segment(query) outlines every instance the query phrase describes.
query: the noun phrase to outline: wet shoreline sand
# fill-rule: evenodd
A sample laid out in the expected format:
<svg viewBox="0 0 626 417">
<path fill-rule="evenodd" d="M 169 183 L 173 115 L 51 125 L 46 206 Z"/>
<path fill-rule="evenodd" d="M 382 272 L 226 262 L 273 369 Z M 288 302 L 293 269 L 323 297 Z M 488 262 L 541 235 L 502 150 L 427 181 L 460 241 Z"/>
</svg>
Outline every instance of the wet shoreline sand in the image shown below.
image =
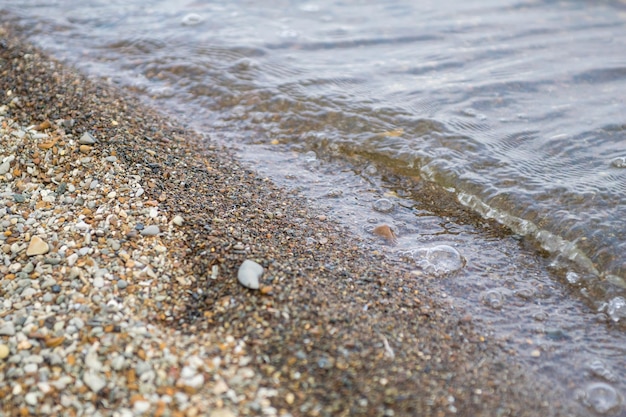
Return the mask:
<svg viewBox="0 0 626 417">
<path fill-rule="evenodd" d="M 441 301 L 433 289 L 410 274 L 409 268 L 374 252 L 324 216 L 307 208 L 306 201 L 241 167 L 227 150 L 200 143 L 199 136 L 103 83 L 96 84 L 55 62 L 4 29 L 4 44 L 0 51 L 3 117 L 1 159 L 14 156 L 1 180 L 3 251 L 0 291 L 3 299 L 0 327 L 0 341 L 9 351 L 0 361 L 2 410 L 7 415 L 210 415 L 376 416 L 495 415 L 582 415 L 545 381 L 533 379 L 497 341 L 482 336 L 467 319 Z M 236 281 L 237 267 L 248 258 L 265 267 L 261 291 L 246 290 Z M 30 249 L 35 235 L 48 247 Z"/>
</svg>

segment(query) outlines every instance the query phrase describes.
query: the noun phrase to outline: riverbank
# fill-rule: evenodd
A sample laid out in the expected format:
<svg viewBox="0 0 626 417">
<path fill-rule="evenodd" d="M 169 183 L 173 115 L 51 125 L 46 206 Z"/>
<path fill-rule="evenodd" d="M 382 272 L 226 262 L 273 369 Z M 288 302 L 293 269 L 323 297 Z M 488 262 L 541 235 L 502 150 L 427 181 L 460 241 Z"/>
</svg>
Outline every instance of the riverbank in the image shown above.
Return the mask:
<svg viewBox="0 0 626 417">
<path fill-rule="evenodd" d="M 0 329 L 0 396 L 4 413 L 8 415 L 236 415 L 407 415 L 574 415 L 547 384 L 531 378 L 499 344 L 476 331 L 469 320 L 441 302 L 426 281 L 416 279 L 404 265 L 386 259 L 346 233 L 323 214 L 311 212 L 304 202 L 240 166 L 226 150 L 201 143 L 198 136 L 103 83 L 94 84 L 15 38 L 5 28 L 0 52 L 2 105 L 1 187 L 2 257 L 0 292 L 3 298 Z M 237 268 L 247 258 L 265 266 L 260 291 L 247 290 L 237 282 Z"/>
</svg>

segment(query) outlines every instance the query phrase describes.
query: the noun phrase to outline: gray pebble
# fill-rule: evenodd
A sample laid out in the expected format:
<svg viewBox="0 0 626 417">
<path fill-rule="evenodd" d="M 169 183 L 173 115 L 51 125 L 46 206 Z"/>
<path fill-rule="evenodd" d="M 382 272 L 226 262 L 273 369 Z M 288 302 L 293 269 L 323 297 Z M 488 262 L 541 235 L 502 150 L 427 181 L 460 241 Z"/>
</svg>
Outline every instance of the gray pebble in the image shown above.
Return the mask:
<svg viewBox="0 0 626 417">
<path fill-rule="evenodd" d="M 13 336 L 15 335 L 15 331 L 14 324 L 11 322 L 6 322 L 2 324 L 0 324 L 0 335 Z"/>
<path fill-rule="evenodd" d="M 151 225 L 146 227 L 141 231 L 141 235 L 146 236 L 152 236 L 156 235 L 161 232 L 160 231 L 159 227 L 156 225 Z"/>
<path fill-rule="evenodd" d="M 240 267 L 238 271 L 237 277 L 240 284 L 247 288 L 252 289 L 259 289 L 259 279 L 263 274 L 264 270 L 262 266 L 255 262 L 251 260 L 245 260 Z"/>
<path fill-rule="evenodd" d="M 118 289 L 123 289 L 127 288 L 128 284 L 125 280 L 119 280 L 118 279 L 117 284 Z"/>
<path fill-rule="evenodd" d="M 23 292 L 22 290 L 21 297 L 22 297 L 27 299 L 33 297 L 36 293 L 37 295 L 37 290 L 33 289 L 35 288 L 28 287 L 30 288 L 26 288 Z"/>
<path fill-rule="evenodd" d="M 123 369 L 125 365 L 125 360 L 123 356 L 119 355 L 114 358 L 111 362 L 111 368 L 117 371 L 119 371 Z"/>
<path fill-rule="evenodd" d="M 101 277 L 95 277 L 93 281 L 93 286 L 96 288 L 102 288 L 104 285 L 104 279 Z"/>
<path fill-rule="evenodd" d="M 135 368 L 135 371 L 138 376 L 140 376 L 146 372 L 150 371 L 152 369 L 151 365 L 143 361 L 138 361 L 138 362 Z"/>
<path fill-rule="evenodd" d="M 96 141 L 95 137 L 88 132 L 85 132 L 81 137 L 79 140 L 79 144 L 84 145 L 93 145 L 97 142 Z"/>
<path fill-rule="evenodd" d="M 23 368 L 24 372 L 28 374 L 32 374 L 37 372 L 38 368 L 38 365 L 35 363 L 29 363 L 23 366 Z"/>
<path fill-rule="evenodd" d="M 75 328 L 79 330 L 83 328 L 84 326 L 85 325 L 83 320 L 77 317 L 73 317 L 73 318 L 69 320 L 69 325 L 71 325 L 75 327 Z"/>
</svg>

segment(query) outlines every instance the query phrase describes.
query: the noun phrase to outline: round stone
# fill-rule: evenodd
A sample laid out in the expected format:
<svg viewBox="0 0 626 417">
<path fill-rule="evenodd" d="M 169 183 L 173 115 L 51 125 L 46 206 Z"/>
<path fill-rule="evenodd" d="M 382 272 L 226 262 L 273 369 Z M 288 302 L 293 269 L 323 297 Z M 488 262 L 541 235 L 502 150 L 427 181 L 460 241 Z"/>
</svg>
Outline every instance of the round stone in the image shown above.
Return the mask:
<svg viewBox="0 0 626 417">
<path fill-rule="evenodd" d="M 7 358 L 10 352 L 10 351 L 9 347 L 5 344 L 0 344 L 0 360 Z"/>
<path fill-rule="evenodd" d="M 128 284 L 127 281 L 121 279 L 117 281 L 117 285 L 118 289 L 123 289 L 127 288 Z"/>
<path fill-rule="evenodd" d="M 160 230 L 158 226 L 156 225 L 151 225 L 146 227 L 139 233 L 144 236 L 152 236 L 156 235 L 160 233 Z"/>
<path fill-rule="evenodd" d="M 245 260 L 239 268 L 237 277 L 240 284 L 247 288 L 252 289 L 259 289 L 259 279 L 263 274 L 264 270 L 262 266 L 255 262 L 251 260 Z"/>
</svg>

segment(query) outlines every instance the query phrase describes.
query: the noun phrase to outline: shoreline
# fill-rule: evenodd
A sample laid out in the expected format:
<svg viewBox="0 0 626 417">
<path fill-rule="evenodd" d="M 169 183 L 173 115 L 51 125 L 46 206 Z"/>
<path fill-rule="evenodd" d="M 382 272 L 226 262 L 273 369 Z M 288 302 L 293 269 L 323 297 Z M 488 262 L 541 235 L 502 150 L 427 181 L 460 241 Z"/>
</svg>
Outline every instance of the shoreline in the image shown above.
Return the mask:
<svg viewBox="0 0 626 417">
<path fill-rule="evenodd" d="M 485 340 L 468 321 L 437 301 L 427 282 L 416 281 L 407 268 L 370 251 L 332 222 L 307 209 L 304 202 L 240 166 L 227 150 L 201 144 L 198 136 L 108 86 L 91 82 L 20 40 L 4 28 L 2 53 L 2 162 L 13 156 L 0 180 L 4 239 L 0 289 L 4 302 L 0 324 L 0 344 L 8 348 L 7 357 L 0 360 L 2 410 L 8 415 L 32 414 L 103 415 L 258 415 L 425 415 L 584 415 L 541 381 L 532 381 L 495 340 Z M 246 290 L 236 280 L 238 266 L 248 258 L 265 267 L 261 291 Z M 35 235 L 48 246 L 46 251 L 29 247 Z"/>
</svg>

